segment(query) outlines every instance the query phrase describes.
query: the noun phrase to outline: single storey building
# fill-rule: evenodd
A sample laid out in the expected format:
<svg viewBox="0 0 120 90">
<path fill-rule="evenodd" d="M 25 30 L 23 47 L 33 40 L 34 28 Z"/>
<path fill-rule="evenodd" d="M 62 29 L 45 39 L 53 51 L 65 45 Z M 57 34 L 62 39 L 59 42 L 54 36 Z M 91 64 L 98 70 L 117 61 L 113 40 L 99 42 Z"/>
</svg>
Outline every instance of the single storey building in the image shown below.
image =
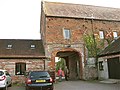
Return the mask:
<svg viewBox="0 0 120 90">
<path fill-rule="evenodd" d="M 110 45 L 109 45 L 100 53 L 99 54 L 98 64 L 99 72 L 98 70 L 99 74 L 99 79 L 120 79 L 120 37 L 114 40 L 113 41 Z"/>
<path fill-rule="evenodd" d="M 44 50 L 42 40 L 29 40 L 23 39 L 25 40 L 19 39 L 0 39 L 0 69 L 4 69 L 8 70 L 8 71 L 11 75 L 13 79 L 13 82 L 22 82 L 20 83 L 24 82 L 24 73 L 27 71 L 36 69 L 40 70 L 44 70 L 46 68 L 45 63 L 46 63 L 46 59 Z"/>
</svg>

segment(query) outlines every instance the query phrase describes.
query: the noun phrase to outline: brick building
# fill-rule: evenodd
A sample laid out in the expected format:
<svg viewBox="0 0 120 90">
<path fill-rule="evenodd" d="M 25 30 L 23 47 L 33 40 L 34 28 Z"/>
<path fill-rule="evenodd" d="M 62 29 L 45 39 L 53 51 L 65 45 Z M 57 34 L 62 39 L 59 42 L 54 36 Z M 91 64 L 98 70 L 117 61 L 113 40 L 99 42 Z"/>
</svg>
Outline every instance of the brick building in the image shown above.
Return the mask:
<svg viewBox="0 0 120 90">
<path fill-rule="evenodd" d="M 43 70 L 45 69 L 45 64 L 46 58 L 44 52 L 43 44 L 41 40 L 28 40 L 12 39 L 0 39 L 0 69 L 4 69 L 8 70 L 11 75 L 13 79 L 13 84 L 14 82 L 18 82 L 20 83 L 24 82 L 24 73 L 27 71 L 36 69 Z"/>
<path fill-rule="evenodd" d="M 55 64 L 55 57 L 60 57 L 64 58 L 70 71 L 70 78 L 73 79 L 89 79 L 93 77 L 97 77 L 96 72 L 95 74 L 96 70 L 95 70 L 93 65 L 92 68 L 94 69 L 89 69 L 89 67 L 87 63 L 88 61 L 88 56 L 87 52 L 88 52 L 84 42 L 83 37 L 86 33 L 87 34 L 93 33 L 95 37 L 95 41 L 96 39 L 100 42 L 101 41 L 103 41 L 102 47 L 105 47 L 108 43 L 108 41 L 117 37 L 120 36 L 120 9 L 115 8 L 101 7 L 88 5 L 74 4 L 67 3 L 51 2 L 42 2 L 41 17 L 41 38 L 42 38 L 45 50 L 45 55 L 50 58 L 51 62 L 51 67 L 54 68 Z"/>
</svg>

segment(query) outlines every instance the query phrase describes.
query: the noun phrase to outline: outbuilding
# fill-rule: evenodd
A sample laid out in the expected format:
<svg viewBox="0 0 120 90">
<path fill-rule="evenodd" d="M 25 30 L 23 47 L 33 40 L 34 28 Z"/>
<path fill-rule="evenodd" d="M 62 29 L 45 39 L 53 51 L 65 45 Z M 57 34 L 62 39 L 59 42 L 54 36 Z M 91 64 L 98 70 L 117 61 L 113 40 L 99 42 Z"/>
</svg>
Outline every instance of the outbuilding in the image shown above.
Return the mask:
<svg viewBox="0 0 120 90">
<path fill-rule="evenodd" d="M 98 76 L 99 74 L 99 79 L 120 79 L 120 37 L 114 40 L 113 41 L 110 45 L 109 45 L 99 54 L 98 63 L 98 67 L 99 71 L 97 72 L 99 72 Z"/>
<path fill-rule="evenodd" d="M 23 39 L 25 40 L 19 39 L 0 39 L 0 69 L 4 69 L 8 70 L 8 71 L 11 75 L 13 79 L 12 81 L 15 83 L 15 82 L 19 82 L 20 83 L 24 82 L 24 73 L 27 71 L 36 69 L 40 70 L 44 70 L 46 67 L 45 68 L 45 63 L 47 59 L 45 56 L 45 54 L 43 46 L 42 40 L 29 40 Z"/>
</svg>

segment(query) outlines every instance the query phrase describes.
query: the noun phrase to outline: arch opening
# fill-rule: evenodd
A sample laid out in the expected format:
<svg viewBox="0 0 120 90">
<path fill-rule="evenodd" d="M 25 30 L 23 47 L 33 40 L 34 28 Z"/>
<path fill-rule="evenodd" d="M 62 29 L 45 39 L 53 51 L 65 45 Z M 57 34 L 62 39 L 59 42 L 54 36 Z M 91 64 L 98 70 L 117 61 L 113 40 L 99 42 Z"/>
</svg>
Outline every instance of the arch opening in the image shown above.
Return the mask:
<svg viewBox="0 0 120 90">
<path fill-rule="evenodd" d="M 69 72 L 69 78 L 67 79 L 72 80 L 76 80 L 81 79 L 82 75 L 82 67 L 81 62 L 82 64 L 81 59 L 81 57 L 78 52 L 74 51 L 59 51 L 57 52 L 55 57 L 58 57 L 58 60 L 55 60 L 55 63 L 56 73 L 59 67 L 60 68 L 61 67 L 63 71 L 65 71 L 65 67 L 67 67 Z M 58 66 L 57 63 L 61 62 L 62 59 L 62 64 Z"/>
</svg>

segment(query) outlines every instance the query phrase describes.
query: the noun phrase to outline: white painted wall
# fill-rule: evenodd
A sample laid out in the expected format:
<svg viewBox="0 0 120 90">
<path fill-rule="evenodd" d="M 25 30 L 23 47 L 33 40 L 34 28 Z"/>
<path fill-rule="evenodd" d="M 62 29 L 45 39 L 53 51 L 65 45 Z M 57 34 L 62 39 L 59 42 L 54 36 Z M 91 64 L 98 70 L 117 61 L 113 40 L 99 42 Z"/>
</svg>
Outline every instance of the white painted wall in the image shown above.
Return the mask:
<svg viewBox="0 0 120 90">
<path fill-rule="evenodd" d="M 98 77 L 100 80 L 104 79 L 108 79 L 109 77 L 108 72 L 108 68 L 107 59 L 100 58 L 99 57 L 98 62 L 103 61 L 103 70 L 101 72 L 99 69 L 99 62 L 98 65 Z"/>
</svg>

